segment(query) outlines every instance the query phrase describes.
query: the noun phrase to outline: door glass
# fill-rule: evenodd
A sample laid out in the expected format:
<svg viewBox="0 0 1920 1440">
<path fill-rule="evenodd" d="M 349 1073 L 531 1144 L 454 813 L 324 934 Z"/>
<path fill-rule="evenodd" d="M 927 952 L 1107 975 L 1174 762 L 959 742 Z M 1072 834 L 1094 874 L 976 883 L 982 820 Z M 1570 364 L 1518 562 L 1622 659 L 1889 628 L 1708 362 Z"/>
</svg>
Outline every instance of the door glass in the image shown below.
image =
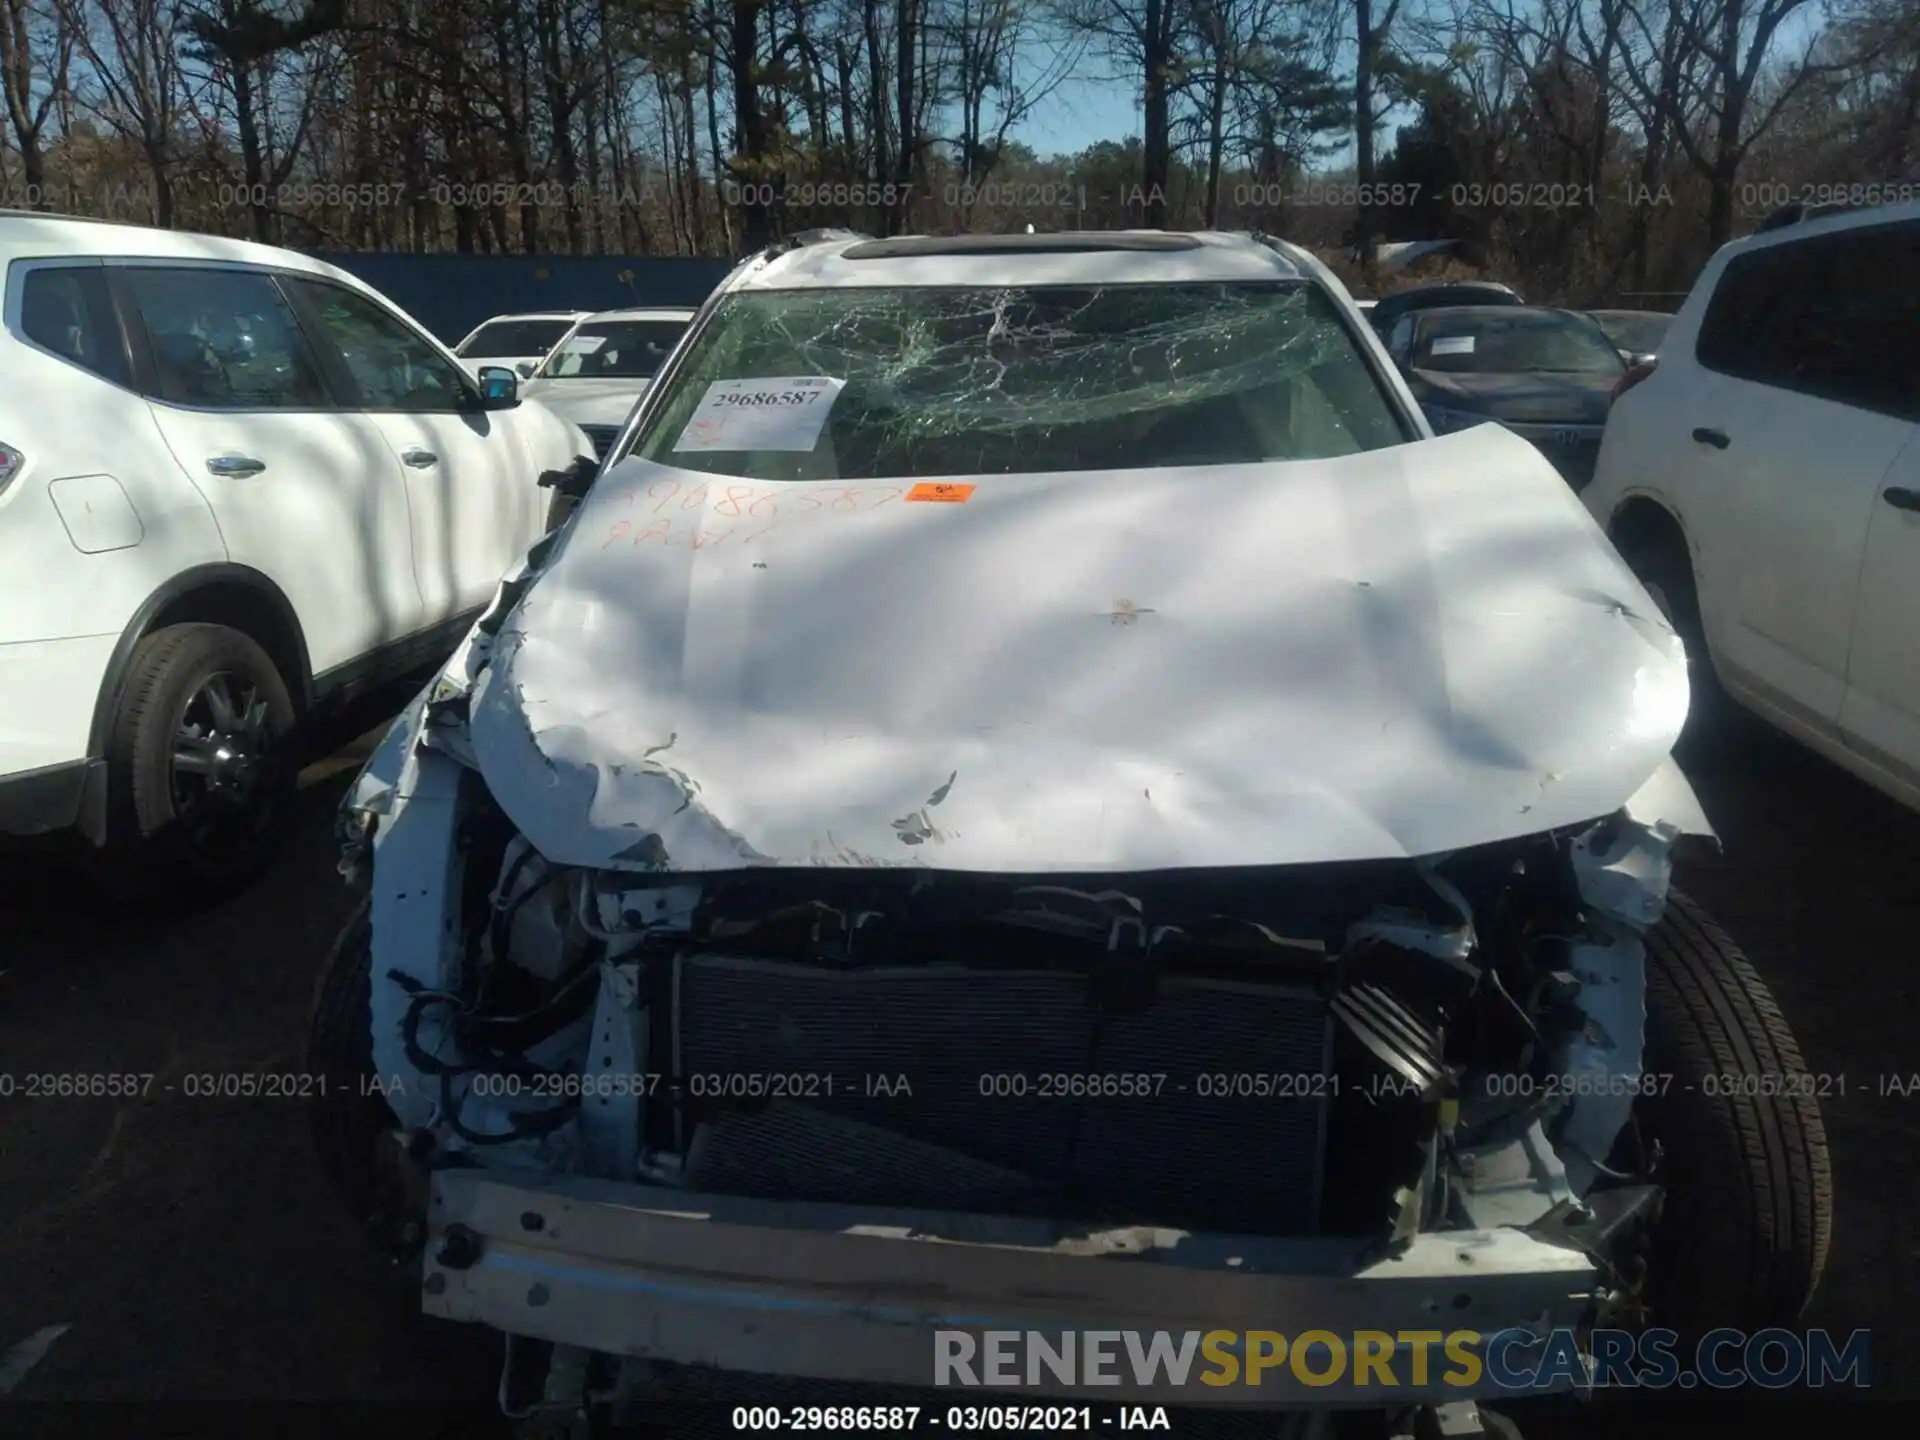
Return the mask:
<svg viewBox="0 0 1920 1440">
<path fill-rule="evenodd" d="M 21 330 L 27 339 L 80 367 L 120 385 L 130 387 L 129 368 L 119 324 L 113 313 L 103 268 L 96 265 L 37 268 L 26 273 L 21 296 Z"/>
<path fill-rule="evenodd" d="M 1920 420 L 1920 364 L 1915 363 L 1913 347 L 1920 336 L 1920 288 L 1914 281 L 1916 262 L 1920 262 L 1920 226 L 1904 225 L 1849 231 L 1806 243 L 1807 279 L 1781 338 L 1787 385 L 1797 391 L 1906 420 Z"/>
<path fill-rule="evenodd" d="M 300 291 L 327 338 L 337 346 L 359 391 L 363 409 L 417 412 L 451 411 L 463 408 L 471 396 L 460 371 L 415 331 L 376 303 L 344 287 L 321 281 L 292 279 L 287 282 Z"/>
<path fill-rule="evenodd" d="M 1784 385 L 1788 369 L 1781 342 L 1805 267 L 1796 246 L 1782 244 L 1734 258 L 1723 273 L 1704 314 L 1696 343 L 1696 358 L 1703 367 L 1731 377 L 1776 386 Z"/>
<path fill-rule="evenodd" d="M 318 410 L 335 408 L 315 358 L 290 309 L 269 276 L 255 272 L 198 267 L 133 266 L 124 270 L 126 288 L 147 330 L 154 363 L 153 398 L 175 404 L 223 410 Z"/>
<path fill-rule="evenodd" d="M 1920 419 L 1920 370 L 1911 357 L 1920 310 L 1912 278 L 1920 253 L 1920 227 L 1904 224 L 1859 229 L 1773 246 L 1738 258 L 1729 265 L 1703 319 L 1696 353 L 1703 366 L 1731 376 L 1910 419 Z"/>
</svg>

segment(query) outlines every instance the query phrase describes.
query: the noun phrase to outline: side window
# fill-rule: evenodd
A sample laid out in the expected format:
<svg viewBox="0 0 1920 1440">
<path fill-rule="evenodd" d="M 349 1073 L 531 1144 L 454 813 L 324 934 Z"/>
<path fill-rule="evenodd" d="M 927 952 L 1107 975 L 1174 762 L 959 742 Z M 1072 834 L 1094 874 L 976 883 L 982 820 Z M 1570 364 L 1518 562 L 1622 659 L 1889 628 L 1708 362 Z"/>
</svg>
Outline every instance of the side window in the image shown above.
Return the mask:
<svg viewBox="0 0 1920 1440">
<path fill-rule="evenodd" d="M 330 409 L 334 403 L 317 361 L 288 305 L 269 276 L 255 272 L 199 267 L 133 266 L 122 271 L 126 290 L 142 320 L 150 345 L 154 368 L 152 398 L 170 403 L 225 410 Z"/>
<path fill-rule="evenodd" d="M 1725 268 L 1704 313 L 1696 344 L 1696 359 L 1704 368 L 1732 377 L 1772 386 L 1785 386 L 1788 366 L 1783 347 L 1786 328 L 1807 268 L 1802 246 L 1778 245 L 1737 257 Z"/>
<path fill-rule="evenodd" d="M 45 267 L 28 270 L 21 289 L 21 332 L 28 340 L 76 365 L 126 388 L 132 385 L 124 342 L 103 269 L 97 265 Z"/>
<path fill-rule="evenodd" d="M 1808 277 L 1782 334 L 1780 350 L 1786 369 L 1786 384 L 1796 391 L 1909 420 L 1920 420 L 1920 363 L 1916 363 L 1912 347 L 1920 331 L 1920 294 L 1913 279 L 1920 256 L 1920 226 L 1910 225 L 1854 229 L 1805 244 Z"/>
<path fill-rule="evenodd" d="M 359 390 L 361 406 L 369 409 L 423 412 L 463 409 L 471 394 L 460 371 L 412 329 L 376 303 L 344 287 L 327 282 L 295 278 L 285 282 L 299 292 L 327 340 L 337 348 Z"/>
</svg>

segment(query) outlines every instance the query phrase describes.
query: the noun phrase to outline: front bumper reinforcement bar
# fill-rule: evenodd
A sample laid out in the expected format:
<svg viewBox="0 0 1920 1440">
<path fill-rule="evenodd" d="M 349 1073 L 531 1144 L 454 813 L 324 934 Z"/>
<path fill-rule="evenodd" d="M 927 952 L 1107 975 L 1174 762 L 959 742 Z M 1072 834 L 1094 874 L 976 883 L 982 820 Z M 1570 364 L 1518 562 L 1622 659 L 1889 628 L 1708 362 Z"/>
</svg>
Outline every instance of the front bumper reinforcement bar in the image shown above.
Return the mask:
<svg viewBox="0 0 1920 1440">
<path fill-rule="evenodd" d="M 444 1169 L 433 1175 L 423 1305 L 428 1314 L 605 1353 L 756 1374 L 926 1387 L 935 1385 L 936 1329 L 1042 1331 L 1056 1347 L 1063 1331 L 1277 1331 L 1291 1339 L 1321 1329 L 1350 1342 L 1355 1333 L 1576 1328 L 1588 1317 L 1596 1276 L 1585 1255 L 1511 1229 L 1421 1234 L 1396 1256 L 1369 1256 L 1351 1239 L 1279 1240 L 1138 1227 L 1096 1230 L 1022 1218 L 749 1200 L 535 1171 Z M 1259 1386 L 1200 1384 L 1210 1365 L 1197 1355 L 1186 1385 L 1136 1384 L 1120 1344 L 1117 1384 L 1070 1389 L 1040 1367 L 1039 1382 L 1014 1391 L 985 1386 L 943 1389 L 955 1403 L 1034 1398 L 1275 1407 L 1399 1406 L 1494 1397 L 1494 1387 L 1445 1382 L 1457 1369 L 1437 1342 L 1427 1349 L 1426 1385 L 1415 1384 L 1411 1346 L 1399 1345 L 1389 1367 L 1395 1384 L 1355 1383 L 1352 1365 L 1336 1384 L 1303 1385 L 1288 1364 L 1264 1370 Z"/>
</svg>

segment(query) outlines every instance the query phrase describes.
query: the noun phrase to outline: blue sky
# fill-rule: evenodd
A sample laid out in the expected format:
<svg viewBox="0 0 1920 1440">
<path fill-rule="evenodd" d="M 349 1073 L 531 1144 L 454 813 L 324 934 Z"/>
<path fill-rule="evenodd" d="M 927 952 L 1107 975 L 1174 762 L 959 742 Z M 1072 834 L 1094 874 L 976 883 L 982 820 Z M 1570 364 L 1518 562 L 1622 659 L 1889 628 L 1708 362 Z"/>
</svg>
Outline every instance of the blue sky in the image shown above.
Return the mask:
<svg viewBox="0 0 1920 1440">
<path fill-rule="evenodd" d="M 1087 78 L 1069 79 L 1048 95 L 1011 134 L 1044 156 L 1056 153 L 1073 154 L 1101 140 L 1120 140 L 1140 134 L 1141 122 L 1137 84 L 1106 78 L 1107 63 L 1091 54 L 1080 62 L 1076 73 Z M 1352 149 L 1350 139 L 1335 157 L 1323 163 L 1330 169 L 1351 161 Z M 1382 142 L 1389 145 L 1396 126 L 1391 120 L 1383 129 Z"/>
<path fill-rule="evenodd" d="M 1139 81 L 1116 76 L 1116 66 L 1095 48 L 1090 48 L 1079 58 L 1071 77 L 1046 96 L 1011 134 L 1044 156 L 1058 153 L 1073 154 L 1101 140 L 1120 140 L 1140 134 Z M 1321 163 L 1328 169 L 1353 162 L 1350 136 L 1331 159 Z M 1398 122 L 1391 119 L 1383 126 L 1382 143 L 1390 144 Z"/>
</svg>

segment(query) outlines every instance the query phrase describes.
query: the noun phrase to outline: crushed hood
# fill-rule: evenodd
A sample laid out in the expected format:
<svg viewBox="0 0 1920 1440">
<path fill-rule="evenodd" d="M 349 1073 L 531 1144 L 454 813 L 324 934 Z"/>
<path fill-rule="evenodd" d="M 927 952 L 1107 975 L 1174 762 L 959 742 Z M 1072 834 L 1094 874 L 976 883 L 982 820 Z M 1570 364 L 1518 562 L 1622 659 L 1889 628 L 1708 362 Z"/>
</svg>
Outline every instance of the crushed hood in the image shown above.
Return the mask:
<svg viewBox="0 0 1920 1440">
<path fill-rule="evenodd" d="M 1687 693 L 1682 646 L 1576 498 L 1529 443 L 1494 426 L 1335 460 L 1263 465 L 960 478 L 942 501 L 915 501 L 907 484 L 746 483 L 627 459 L 600 480 L 504 628 L 471 696 L 473 752 L 497 800 L 532 843 L 560 864 L 699 871 L 752 865 L 913 866 L 1024 873 L 1270 865 L 1428 855 L 1592 819 L 1621 807 L 1663 762 L 1684 719 Z"/>
<path fill-rule="evenodd" d="M 536 377 L 526 383 L 521 392 L 525 397 L 536 400 L 563 417 L 579 425 L 622 425 L 652 381 L 644 377 L 595 379 L 548 379 Z"/>
</svg>

